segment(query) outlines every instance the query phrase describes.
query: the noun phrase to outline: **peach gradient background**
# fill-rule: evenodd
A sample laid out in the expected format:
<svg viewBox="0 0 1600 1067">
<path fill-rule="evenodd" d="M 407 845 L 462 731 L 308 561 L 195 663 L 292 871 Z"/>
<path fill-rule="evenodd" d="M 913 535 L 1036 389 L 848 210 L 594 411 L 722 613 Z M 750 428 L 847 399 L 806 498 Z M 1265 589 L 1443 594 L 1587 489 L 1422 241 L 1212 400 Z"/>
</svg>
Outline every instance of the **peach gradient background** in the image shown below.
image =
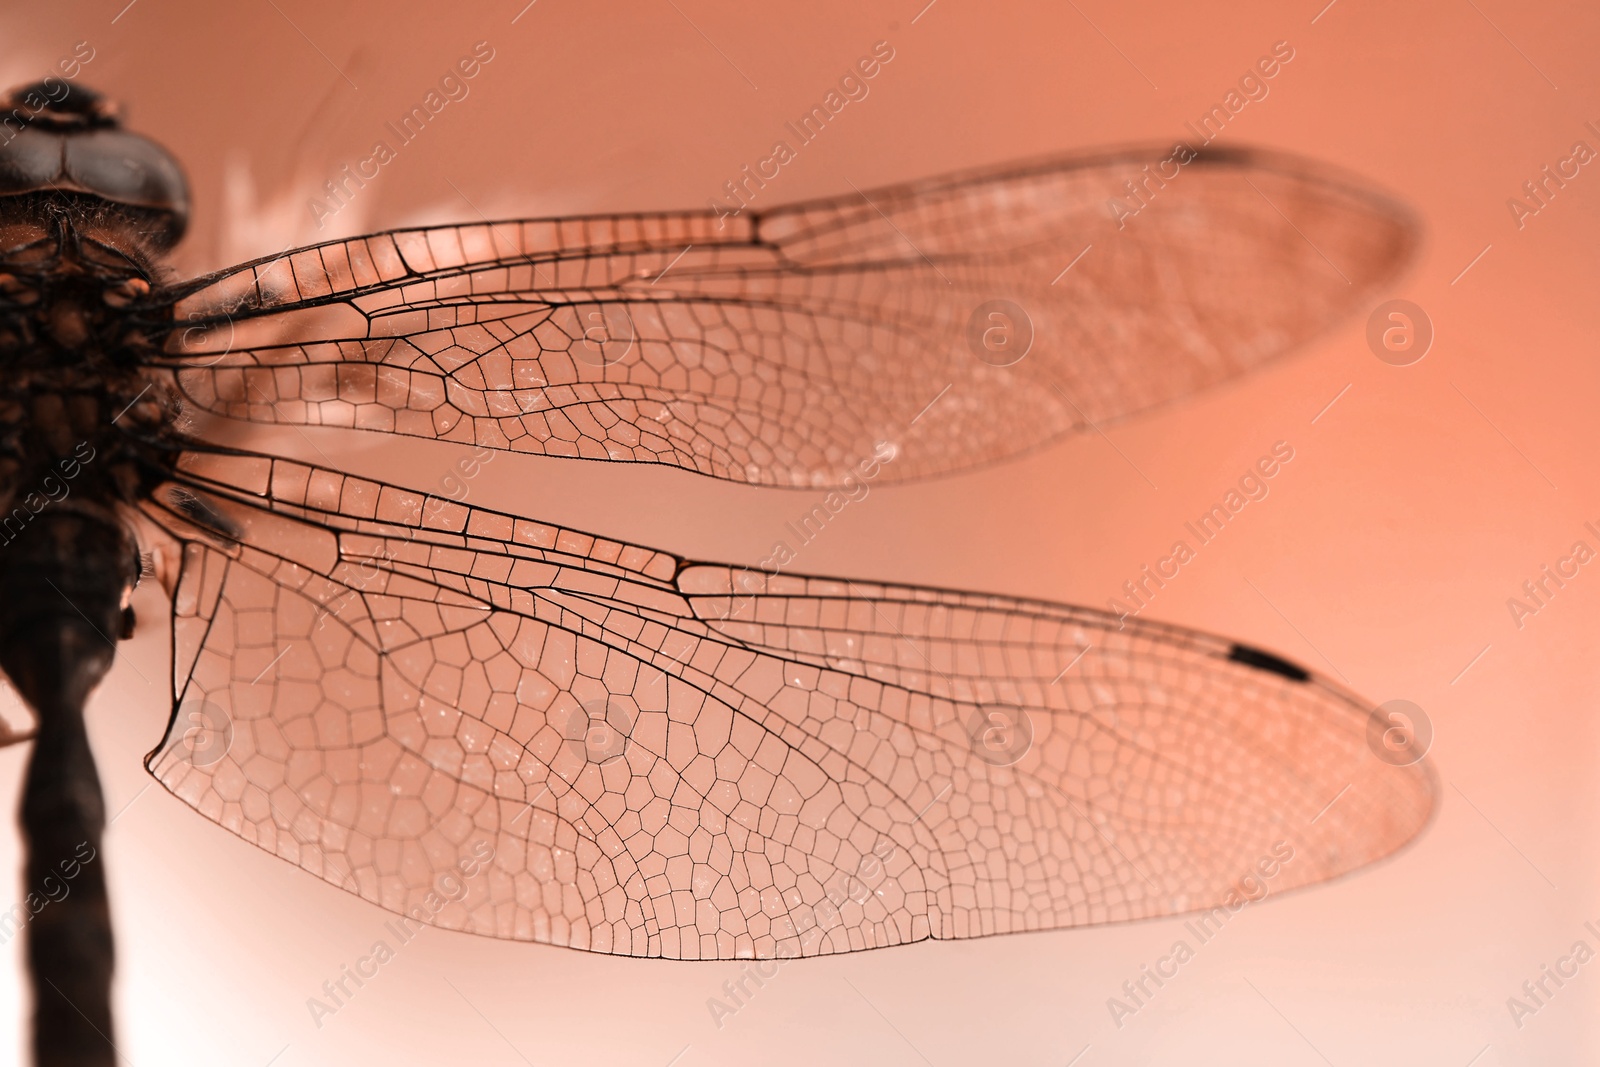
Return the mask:
<svg viewBox="0 0 1600 1067">
<path fill-rule="evenodd" d="M 790 966 L 719 1032 L 704 1005 L 736 966 L 625 960 L 426 931 L 319 1031 L 304 1002 L 379 936 L 386 914 L 238 841 L 155 788 L 139 764 L 167 718 L 164 603 L 148 588 L 137 602 L 145 625 L 90 709 L 114 824 L 106 846 L 119 934 L 120 1049 L 130 1065 L 599 1064 L 976 1063 L 1077 1064 L 1578 1064 L 1595 1060 L 1600 961 L 1591 963 L 1518 1031 L 1504 1001 L 1599 919 L 1595 745 L 1600 565 L 1593 565 L 1519 632 L 1504 602 L 1600 517 L 1595 239 L 1600 235 L 1600 173 L 1592 165 L 1519 233 L 1504 202 L 1600 120 L 1600 10 L 1578 4 L 1337 2 L 1312 23 L 1322 3 L 997 5 L 923 0 L 828 2 L 761 16 L 726 0 L 635 1 L 603 11 L 557 0 L 475 4 L 384 6 L 297 1 L 222 6 L 105 3 L 11 5 L 3 19 L 2 80 L 36 78 L 82 38 L 98 50 L 82 80 L 129 102 L 134 122 L 189 161 L 197 220 L 180 265 L 204 270 L 317 238 L 422 221 L 699 206 L 879 38 L 898 56 L 820 141 L 782 171 L 772 199 L 817 195 L 1032 154 L 1175 136 L 1280 38 L 1297 56 L 1222 139 L 1295 151 L 1363 174 L 1416 206 L 1429 230 L 1420 265 L 1396 290 L 1432 313 L 1438 339 L 1421 364 L 1394 369 L 1367 351 L 1359 316 L 1321 344 L 1249 380 L 1109 431 L 989 471 L 908 488 L 875 489 L 803 553 L 807 570 L 1101 603 L 1277 438 L 1292 442 L 1297 459 L 1161 596 L 1149 614 L 1261 644 L 1328 671 L 1328 660 L 1373 700 L 1412 699 L 1432 716 L 1443 805 L 1426 837 L 1395 860 L 1338 884 L 1248 909 L 1119 1031 L 1105 1000 L 1180 935 L 1177 921 L 914 947 Z M 677 472 L 503 457 L 473 484 L 473 500 L 698 556 L 754 563 L 811 496 L 723 485 Z M 304 202 L 480 38 L 498 50 L 492 65 L 325 232 L 313 230 Z M 431 487 L 455 456 L 449 448 L 328 433 L 314 438 L 353 469 Z M 0 1062 L 20 1054 L 18 941 L 0 969 Z M 11 811 L 26 753 L 0 751 L 0 796 Z M 18 869 L 16 839 L 0 834 L 0 872 Z M 316 455 L 293 433 L 271 437 L 287 453 Z"/>
</svg>

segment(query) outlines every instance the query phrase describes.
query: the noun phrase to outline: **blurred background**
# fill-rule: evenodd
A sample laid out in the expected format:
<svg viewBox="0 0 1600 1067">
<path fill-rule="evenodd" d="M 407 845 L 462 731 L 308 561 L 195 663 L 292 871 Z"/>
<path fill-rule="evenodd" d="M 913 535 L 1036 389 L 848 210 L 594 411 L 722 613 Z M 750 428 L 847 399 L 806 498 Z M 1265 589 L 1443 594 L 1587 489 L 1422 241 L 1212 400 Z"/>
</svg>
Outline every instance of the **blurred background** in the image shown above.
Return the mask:
<svg viewBox="0 0 1600 1067">
<path fill-rule="evenodd" d="M 125 1063 L 305 1067 L 346 1063 L 935 1064 L 1578 1064 L 1596 1059 L 1600 961 L 1531 1002 L 1521 987 L 1583 942 L 1600 951 L 1595 760 L 1600 564 L 1586 566 L 1535 614 L 1516 617 L 1507 602 L 1600 524 L 1600 390 L 1595 303 L 1600 174 L 1591 163 L 1539 206 L 1522 189 L 1585 145 L 1600 152 L 1600 9 L 1576 3 L 1419 2 L 971 4 L 970 0 L 821 2 L 781 9 L 713 0 L 641 0 L 600 8 L 556 0 L 397 6 L 274 0 L 230 5 L 107 2 L 6 5 L 0 81 L 32 81 L 89 44 L 79 80 L 125 101 L 133 124 L 187 160 L 195 195 L 193 231 L 175 262 L 187 274 L 331 237 L 421 222 L 703 206 L 881 40 L 896 53 L 869 88 L 768 187 L 772 203 L 1045 153 L 1178 137 L 1280 41 L 1294 56 L 1219 140 L 1293 151 L 1361 175 L 1414 206 L 1427 228 L 1421 260 L 1390 296 L 1418 304 L 1435 330 L 1427 356 L 1406 367 L 1380 361 L 1366 342 L 1364 310 L 1318 345 L 1226 389 L 981 473 L 903 488 L 876 487 L 806 548 L 803 570 L 1103 604 L 1280 439 L 1296 457 L 1145 614 L 1249 641 L 1338 676 L 1374 701 L 1411 700 L 1431 720 L 1443 802 L 1426 836 L 1393 860 L 1338 883 L 1247 909 L 1119 1028 L 1106 1003 L 1181 936 L 1181 920 L 894 949 L 787 967 L 720 1028 L 706 1006 L 739 966 L 621 959 L 426 930 L 320 1026 L 306 1004 L 380 938 L 388 915 L 237 840 L 166 794 L 140 767 L 168 719 L 166 605 L 148 586 L 136 602 L 144 626 L 92 703 L 90 724 L 114 820 L 106 847 L 119 941 L 119 1050 Z M 472 501 L 707 559 L 755 564 L 812 495 L 723 484 L 677 472 L 505 456 L 471 484 Z M 308 459 L 326 448 L 354 471 L 432 489 L 456 458 L 447 446 L 313 431 L 262 436 L 262 443 Z M 433 122 L 334 214 L 308 206 L 480 41 L 493 57 Z M 22 1055 L 20 937 L 0 949 L 0 1062 Z M 0 751 L 0 798 L 13 811 L 26 748 Z M 0 872 L 20 870 L 15 834 L 0 834 Z"/>
</svg>

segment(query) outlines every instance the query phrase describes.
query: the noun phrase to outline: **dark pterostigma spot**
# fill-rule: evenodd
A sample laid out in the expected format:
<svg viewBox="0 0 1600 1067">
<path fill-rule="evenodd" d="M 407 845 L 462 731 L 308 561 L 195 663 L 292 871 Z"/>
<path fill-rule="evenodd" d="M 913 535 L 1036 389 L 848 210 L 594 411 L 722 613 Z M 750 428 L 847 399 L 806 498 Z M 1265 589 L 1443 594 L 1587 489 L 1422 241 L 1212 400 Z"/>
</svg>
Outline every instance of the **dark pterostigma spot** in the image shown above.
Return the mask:
<svg viewBox="0 0 1600 1067">
<path fill-rule="evenodd" d="M 1229 660 L 1282 676 L 1296 682 L 1307 682 L 1311 676 L 1308 671 L 1294 663 L 1277 656 L 1252 647 L 1236 643 L 1231 648 L 1228 656 Z"/>
</svg>

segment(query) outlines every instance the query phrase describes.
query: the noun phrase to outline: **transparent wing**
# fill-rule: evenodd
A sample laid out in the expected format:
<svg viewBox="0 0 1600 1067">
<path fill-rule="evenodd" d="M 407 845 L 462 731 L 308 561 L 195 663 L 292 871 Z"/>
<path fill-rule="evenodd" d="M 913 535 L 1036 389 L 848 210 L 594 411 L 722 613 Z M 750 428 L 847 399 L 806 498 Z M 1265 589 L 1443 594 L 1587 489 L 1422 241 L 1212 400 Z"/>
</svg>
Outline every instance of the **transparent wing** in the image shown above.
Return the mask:
<svg viewBox="0 0 1600 1067">
<path fill-rule="evenodd" d="M 306 248 L 205 279 L 184 292 L 164 360 L 192 404 L 205 411 L 256 421 L 367 428 L 539 454 L 673 465 L 722 478 L 776 485 L 837 484 L 886 442 L 900 450 L 885 479 L 910 479 L 984 464 L 1226 380 L 1284 353 L 1375 298 L 1409 259 L 1416 233 L 1404 209 L 1321 167 L 1284 157 L 1226 151 L 1163 166 L 1172 151 L 1147 148 L 955 175 L 738 216 L 713 212 L 521 221 L 400 231 Z"/>
<path fill-rule="evenodd" d="M 182 465 L 187 486 L 158 493 L 148 513 L 187 544 L 175 598 L 176 711 L 170 734 L 146 763 L 167 789 L 236 834 L 391 911 L 452 929 L 622 954 L 684 958 L 802 955 L 1241 907 L 1246 900 L 1338 876 L 1394 852 L 1423 828 L 1433 807 L 1436 782 L 1425 764 L 1394 767 L 1369 749 L 1370 708 L 1356 697 L 1274 658 L 1204 635 L 1055 604 L 921 588 L 755 573 L 706 564 L 267 457 L 192 455 Z"/>
</svg>

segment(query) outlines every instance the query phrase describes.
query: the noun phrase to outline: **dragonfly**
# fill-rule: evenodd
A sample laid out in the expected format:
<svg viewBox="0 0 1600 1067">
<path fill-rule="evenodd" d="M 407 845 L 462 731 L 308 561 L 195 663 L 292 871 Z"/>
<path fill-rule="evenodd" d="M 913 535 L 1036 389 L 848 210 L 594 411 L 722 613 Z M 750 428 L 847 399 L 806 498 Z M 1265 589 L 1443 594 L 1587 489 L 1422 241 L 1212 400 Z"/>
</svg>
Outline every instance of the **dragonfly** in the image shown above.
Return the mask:
<svg viewBox="0 0 1600 1067">
<path fill-rule="evenodd" d="M 1221 637 L 1092 608 L 976 592 L 799 574 L 784 560 L 749 567 L 710 562 L 222 442 L 219 425 L 340 427 L 502 453 L 658 465 L 748 485 L 842 492 L 991 465 L 1237 378 L 1316 338 L 1394 283 L 1418 243 L 1411 214 L 1363 182 L 1302 159 L 1256 151 L 1135 146 L 998 166 L 776 207 L 513 220 L 407 229 L 312 245 L 186 280 L 164 264 L 188 223 L 188 188 L 179 162 L 87 87 L 49 82 L 11 90 L 4 110 L 26 118 L 0 156 L 0 666 L 33 715 L 3 740 L 33 743 L 21 807 L 29 892 L 69 878 L 72 889 L 25 918 L 38 1064 L 111 1064 L 113 943 L 101 850 L 106 813 L 83 719 L 86 702 L 134 632 L 132 589 L 155 580 L 171 602 L 173 718 L 144 765 L 175 798 L 256 846 L 411 923 L 596 952 L 687 960 L 775 959 L 1227 910 L 1270 875 L 1273 892 L 1334 879 L 1396 852 L 1428 823 L 1438 790 L 1428 762 L 1375 756 L 1371 703 L 1285 657 Z"/>
</svg>

